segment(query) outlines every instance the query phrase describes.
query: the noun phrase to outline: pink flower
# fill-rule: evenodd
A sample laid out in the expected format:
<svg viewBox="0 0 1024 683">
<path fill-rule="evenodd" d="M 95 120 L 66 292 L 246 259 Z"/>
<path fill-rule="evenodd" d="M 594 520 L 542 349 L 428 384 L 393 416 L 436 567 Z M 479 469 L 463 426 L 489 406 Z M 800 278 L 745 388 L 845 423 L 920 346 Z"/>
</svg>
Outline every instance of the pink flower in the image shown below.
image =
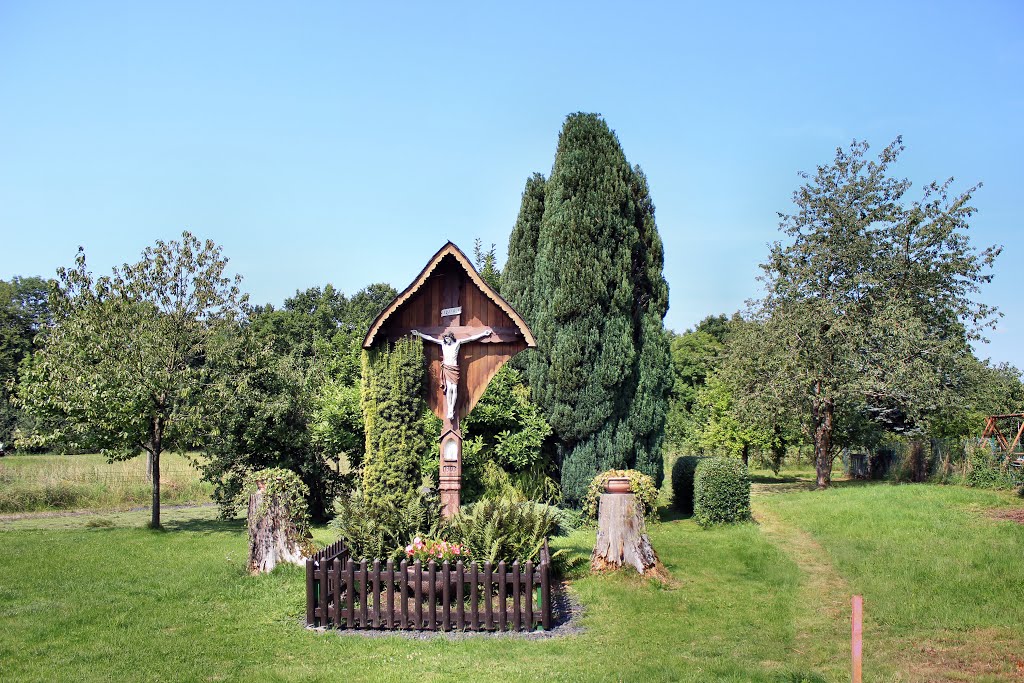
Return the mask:
<svg viewBox="0 0 1024 683">
<path fill-rule="evenodd" d="M 412 545 L 408 545 L 405 549 L 406 553 L 411 555 L 414 551 Z"/>
</svg>

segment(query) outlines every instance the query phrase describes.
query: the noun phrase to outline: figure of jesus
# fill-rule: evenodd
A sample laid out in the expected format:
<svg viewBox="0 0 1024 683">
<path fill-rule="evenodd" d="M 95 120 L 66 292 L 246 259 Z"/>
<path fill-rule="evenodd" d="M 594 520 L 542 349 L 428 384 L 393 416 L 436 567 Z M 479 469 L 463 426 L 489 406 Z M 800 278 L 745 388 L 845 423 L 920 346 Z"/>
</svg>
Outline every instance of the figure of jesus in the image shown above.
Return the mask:
<svg viewBox="0 0 1024 683">
<path fill-rule="evenodd" d="M 432 343 L 440 344 L 442 355 L 441 378 L 441 386 L 445 394 L 448 421 L 454 420 L 460 371 L 458 363 L 458 355 L 460 347 L 464 344 L 488 337 L 494 333 L 491 329 L 487 329 L 482 332 L 459 339 L 450 331 L 444 333 L 440 339 L 422 333 L 414 329 L 410 333 Z"/>
</svg>

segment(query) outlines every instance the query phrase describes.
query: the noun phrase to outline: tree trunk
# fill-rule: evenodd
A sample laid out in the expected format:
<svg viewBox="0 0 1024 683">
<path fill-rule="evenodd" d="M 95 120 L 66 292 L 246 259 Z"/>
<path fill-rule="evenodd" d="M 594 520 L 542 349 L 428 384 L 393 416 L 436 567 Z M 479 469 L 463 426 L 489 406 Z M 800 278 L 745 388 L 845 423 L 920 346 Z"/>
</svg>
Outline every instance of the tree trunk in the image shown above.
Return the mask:
<svg viewBox="0 0 1024 683">
<path fill-rule="evenodd" d="M 152 459 L 152 507 L 150 527 L 156 529 L 161 529 L 160 512 L 160 458 L 162 451 L 162 435 L 164 427 L 163 418 L 158 414 L 153 420 L 150 452 Z"/>
<path fill-rule="evenodd" d="M 625 563 L 633 566 L 641 575 L 656 567 L 658 559 L 646 533 L 645 520 L 637 505 L 635 494 L 616 494 L 604 493 L 600 499 L 597 538 L 591 561 L 591 568 L 596 571 L 621 568 Z"/>
<path fill-rule="evenodd" d="M 152 506 L 150 527 L 154 529 L 161 529 L 160 508 L 160 452 L 157 445 L 152 454 Z"/>
<path fill-rule="evenodd" d="M 817 489 L 829 488 L 831 482 L 832 456 L 831 448 L 834 423 L 834 406 L 830 400 L 816 401 L 812 404 L 812 418 L 814 429 L 814 454 L 817 478 Z"/>
<path fill-rule="evenodd" d="M 248 512 L 249 549 L 248 566 L 249 571 L 254 574 L 271 572 L 279 562 L 289 562 L 303 567 L 306 559 L 299 542 L 300 538 L 289 512 L 281 501 L 276 496 L 267 501 L 262 487 L 249 496 Z"/>
<path fill-rule="evenodd" d="M 743 446 L 741 453 L 741 456 L 744 467 L 749 467 L 749 456 L 750 446 L 747 442 Z"/>
</svg>

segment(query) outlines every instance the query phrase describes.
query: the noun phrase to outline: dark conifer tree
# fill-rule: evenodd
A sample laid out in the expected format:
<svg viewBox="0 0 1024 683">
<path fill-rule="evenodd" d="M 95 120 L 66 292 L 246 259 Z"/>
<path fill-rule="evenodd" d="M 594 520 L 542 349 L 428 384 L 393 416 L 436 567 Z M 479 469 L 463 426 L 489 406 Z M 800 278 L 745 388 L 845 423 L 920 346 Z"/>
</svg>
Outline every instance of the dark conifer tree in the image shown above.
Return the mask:
<svg viewBox="0 0 1024 683">
<path fill-rule="evenodd" d="M 528 181 L 520 215 L 510 240 L 503 292 L 532 326 L 539 345 L 527 363 L 527 376 L 535 399 L 543 407 L 556 434 L 562 459 L 562 484 L 565 501 L 578 505 L 590 480 L 600 471 L 617 467 L 635 467 L 661 481 L 663 477 L 661 451 L 670 378 L 669 349 L 661 321 L 667 311 L 668 289 L 662 273 L 663 251 L 645 178 L 639 168 L 630 167 L 614 133 L 598 115 L 577 113 L 566 117 L 550 179 L 535 176 Z M 543 209 L 534 249 L 532 233 L 539 207 Z"/>
<path fill-rule="evenodd" d="M 534 173 L 527 181 L 522 196 L 520 211 L 510 239 L 506 263 L 501 277 L 500 290 L 503 297 L 510 302 L 529 325 L 533 324 L 533 308 L 530 301 L 537 251 L 537 242 L 544 211 L 545 179 L 540 173 Z"/>
</svg>

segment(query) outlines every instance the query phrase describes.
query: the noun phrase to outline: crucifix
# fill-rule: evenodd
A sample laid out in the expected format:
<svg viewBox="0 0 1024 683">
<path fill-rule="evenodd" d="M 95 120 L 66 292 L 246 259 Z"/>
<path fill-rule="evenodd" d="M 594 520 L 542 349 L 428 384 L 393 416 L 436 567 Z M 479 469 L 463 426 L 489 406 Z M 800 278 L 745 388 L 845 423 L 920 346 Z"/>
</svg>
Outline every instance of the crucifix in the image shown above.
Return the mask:
<svg viewBox="0 0 1024 683">
<path fill-rule="evenodd" d="M 474 406 L 493 376 L 507 360 L 523 349 L 536 347 L 532 332 L 515 310 L 481 278 L 465 255 L 450 241 L 430 261 L 420 274 L 374 321 L 364 340 L 364 348 L 394 341 L 406 335 L 415 335 L 428 342 L 424 347 L 428 371 L 426 400 L 443 424 L 439 446 L 440 468 L 439 483 L 444 515 L 449 518 L 458 511 L 460 501 L 462 440 L 460 422 Z"/>
<path fill-rule="evenodd" d="M 428 335 L 414 329 L 411 334 L 441 346 L 442 360 L 440 380 L 442 389 L 445 393 L 446 405 L 446 420 L 454 421 L 458 395 L 457 391 L 461 373 L 458 363 L 459 348 L 464 344 L 488 337 L 493 336 L 493 331 L 488 329 L 476 334 L 457 339 L 451 331 L 445 332 L 440 339 Z"/>
</svg>

